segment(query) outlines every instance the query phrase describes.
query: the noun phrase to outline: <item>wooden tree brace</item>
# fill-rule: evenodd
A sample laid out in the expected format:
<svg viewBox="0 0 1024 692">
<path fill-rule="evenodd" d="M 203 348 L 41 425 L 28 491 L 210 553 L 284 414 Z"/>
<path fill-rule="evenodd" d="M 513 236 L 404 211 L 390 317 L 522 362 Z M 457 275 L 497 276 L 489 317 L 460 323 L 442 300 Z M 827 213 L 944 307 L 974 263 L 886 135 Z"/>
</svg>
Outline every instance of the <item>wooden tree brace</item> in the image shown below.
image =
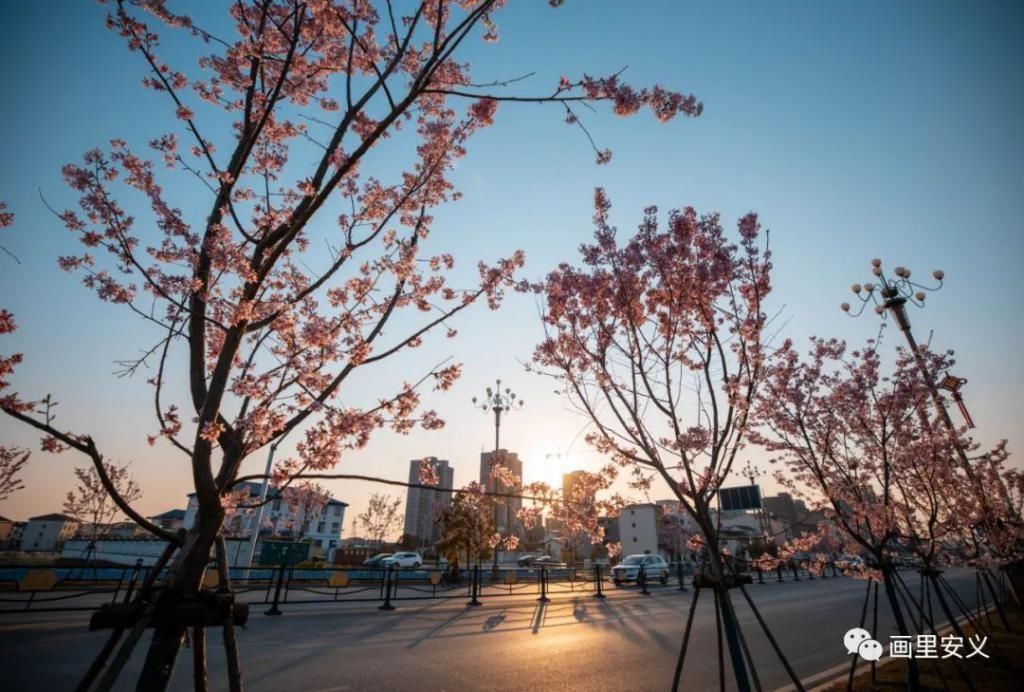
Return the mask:
<svg viewBox="0 0 1024 692">
<path fill-rule="evenodd" d="M 162 623 L 170 616 L 179 627 L 209 627 L 222 626 L 226 623 L 230 612 L 234 626 L 245 626 L 249 616 L 249 605 L 244 603 L 235 603 L 231 594 L 202 592 L 194 596 L 186 598 L 169 609 L 158 606 L 147 627 L 153 627 Z M 92 614 L 89 627 L 90 631 L 105 629 L 130 628 L 140 620 L 146 607 L 144 603 L 112 603 L 103 605 L 100 610 Z"/>
</svg>

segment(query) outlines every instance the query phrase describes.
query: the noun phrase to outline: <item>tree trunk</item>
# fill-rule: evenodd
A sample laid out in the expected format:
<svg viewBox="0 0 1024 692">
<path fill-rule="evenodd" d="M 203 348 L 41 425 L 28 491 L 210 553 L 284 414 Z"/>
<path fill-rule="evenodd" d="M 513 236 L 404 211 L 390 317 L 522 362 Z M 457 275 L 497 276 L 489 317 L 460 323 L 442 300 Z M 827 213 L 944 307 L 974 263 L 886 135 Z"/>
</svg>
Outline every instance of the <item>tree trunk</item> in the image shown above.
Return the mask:
<svg viewBox="0 0 1024 692">
<path fill-rule="evenodd" d="M 207 518 L 201 512 L 197 517 L 197 525 L 187 534 L 168 586 L 160 595 L 154 615 L 155 628 L 136 687 L 137 692 L 164 692 L 170 683 L 184 639 L 185 628 L 175 622 L 175 613 L 184 596 L 198 593 L 210 554 L 223 520 L 223 513 L 219 512 Z"/>
<path fill-rule="evenodd" d="M 891 567 L 883 567 L 883 573 L 885 592 L 889 602 L 897 629 L 901 636 L 909 636 L 910 634 L 897 598 L 892 576 Z M 920 685 L 919 675 L 917 665 L 913 658 L 907 658 L 907 687 L 910 692 L 918 692 Z"/>
<path fill-rule="evenodd" d="M 716 583 L 715 587 L 718 591 L 722 622 L 737 687 L 740 692 L 750 692 L 750 685 L 739 635 L 739 625 L 726 583 L 726 571 L 717 543 L 717 534 L 709 518 L 702 530 L 708 542 L 708 553 L 709 561 Z"/>
</svg>

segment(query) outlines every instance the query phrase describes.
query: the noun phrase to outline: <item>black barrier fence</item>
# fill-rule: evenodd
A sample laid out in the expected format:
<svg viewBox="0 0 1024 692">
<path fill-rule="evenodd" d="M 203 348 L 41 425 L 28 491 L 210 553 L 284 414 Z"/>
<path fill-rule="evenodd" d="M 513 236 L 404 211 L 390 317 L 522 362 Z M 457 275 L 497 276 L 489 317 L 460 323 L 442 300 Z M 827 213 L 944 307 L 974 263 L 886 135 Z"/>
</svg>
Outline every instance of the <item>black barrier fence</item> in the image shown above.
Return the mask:
<svg viewBox="0 0 1024 692">
<path fill-rule="evenodd" d="M 67 611 L 90 611 L 98 609 L 103 603 L 128 602 L 137 586 L 148 574 L 149 568 L 143 566 L 140 559 L 133 567 L 119 568 L 67 568 L 59 570 L 41 568 L 23 569 L 0 576 L 0 614 L 22 612 L 29 610 L 40 612 Z"/>
<path fill-rule="evenodd" d="M 267 606 L 266 615 L 281 615 L 283 605 L 374 602 L 383 610 L 392 610 L 403 602 L 436 599 L 463 599 L 470 605 L 478 605 L 487 598 L 520 596 L 531 597 L 543 602 L 556 595 L 589 594 L 601 599 L 612 587 L 647 595 L 660 590 L 687 591 L 693 574 L 692 566 L 679 563 L 664 565 L 627 570 L 599 564 L 585 567 L 559 565 L 493 569 L 488 565 L 475 565 L 461 569 L 332 567 L 314 569 L 286 566 L 231 569 L 232 590 L 240 601 Z M 127 568 L 23 569 L 13 576 L 0 574 L 0 614 L 33 611 L 90 611 L 129 596 L 151 569 L 139 563 Z M 833 562 L 789 561 L 765 570 L 758 563 L 734 560 L 743 582 L 764 585 L 835 578 L 843 574 Z M 204 586 L 214 589 L 219 581 L 215 569 L 208 570 Z M 163 574 L 154 587 L 159 588 Z"/>
</svg>

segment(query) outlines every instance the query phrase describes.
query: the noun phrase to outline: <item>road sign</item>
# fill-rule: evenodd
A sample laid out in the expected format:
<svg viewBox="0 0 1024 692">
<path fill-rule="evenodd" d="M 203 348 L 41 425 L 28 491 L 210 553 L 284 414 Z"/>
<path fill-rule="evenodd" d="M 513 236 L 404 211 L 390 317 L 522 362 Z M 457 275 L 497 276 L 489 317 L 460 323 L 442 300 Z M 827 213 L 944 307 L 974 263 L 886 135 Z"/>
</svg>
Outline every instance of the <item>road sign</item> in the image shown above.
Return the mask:
<svg viewBox="0 0 1024 692">
<path fill-rule="evenodd" d="M 751 485 L 726 488 L 721 488 L 719 492 L 720 506 L 723 511 L 736 510 L 756 510 L 762 508 L 761 494 L 759 485 Z"/>
</svg>

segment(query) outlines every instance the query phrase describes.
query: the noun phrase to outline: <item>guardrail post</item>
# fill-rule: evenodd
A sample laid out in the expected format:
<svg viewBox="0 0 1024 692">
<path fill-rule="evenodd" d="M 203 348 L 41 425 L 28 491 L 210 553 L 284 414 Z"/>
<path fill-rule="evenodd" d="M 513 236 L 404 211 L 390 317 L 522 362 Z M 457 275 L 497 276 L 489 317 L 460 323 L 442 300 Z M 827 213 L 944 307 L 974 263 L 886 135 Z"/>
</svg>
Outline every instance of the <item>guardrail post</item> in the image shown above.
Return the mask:
<svg viewBox="0 0 1024 692">
<path fill-rule="evenodd" d="M 271 607 L 264 614 L 268 616 L 280 616 L 282 613 L 278 607 L 284 578 L 285 564 L 282 563 L 278 568 L 277 582 Z"/>
<path fill-rule="evenodd" d="M 685 582 L 684 567 L 681 561 L 677 563 L 677 577 L 679 584 L 679 591 L 686 591 Z"/>
<path fill-rule="evenodd" d="M 758 579 L 758 583 L 760 584 L 764 584 L 763 576 L 763 572 L 759 564 L 757 567 Z"/>
<path fill-rule="evenodd" d="M 601 599 L 606 597 L 603 591 L 603 579 L 600 564 L 595 564 L 595 576 L 596 592 L 593 597 Z"/>
<path fill-rule="evenodd" d="M 833 573 L 833 577 L 838 577 L 838 575 L 835 562 L 834 561 L 830 563 L 832 568 Z"/>
<path fill-rule="evenodd" d="M 480 572 L 480 567 L 478 563 L 477 565 L 473 566 L 470 577 L 470 589 L 471 599 L 467 605 L 472 606 L 477 606 L 481 605 L 477 597 L 479 592 Z"/>
<path fill-rule="evenodd" d="M 638 582 L 641 587 L 641 594 L 646 595 L 651 595 L 647 588 L 647 583 L 645 565 L 641 564 L 640 569 L 638 576 Z"/>
<path fill-rule="evenodd" d="M 542 564 L 540 575 L 540 588 L 541 594 L 537 601 L 540 602 L 548 602 L 550 599 L 546 596 L 547 582 L 547 568 Z"/>
<path fill-rule="evenodd" d="M 794 561 L 791 563 L 794 576 L 794 581 L 800 581 L 797 563 Z"/>
<path fill-rule="evenodd" d="M 776 567 L 776 570 L 778 578 L 778 582 L 781 583 L 783 582 L 783 578 L 782 573 L 783 569 L 782 564 L 783 563 L 779 562 Z"/>
<path fill-rule="evenodd" d="M 394 563 L 389 563 L 385 575 L 385 584 L 384 588 L 385 600 L 383 604 L 378 607 L 378 609 L 387 611 L 394 610 L 394 606 L 391 605 L 392 575 L 395 566 Z"/>
</svg>

